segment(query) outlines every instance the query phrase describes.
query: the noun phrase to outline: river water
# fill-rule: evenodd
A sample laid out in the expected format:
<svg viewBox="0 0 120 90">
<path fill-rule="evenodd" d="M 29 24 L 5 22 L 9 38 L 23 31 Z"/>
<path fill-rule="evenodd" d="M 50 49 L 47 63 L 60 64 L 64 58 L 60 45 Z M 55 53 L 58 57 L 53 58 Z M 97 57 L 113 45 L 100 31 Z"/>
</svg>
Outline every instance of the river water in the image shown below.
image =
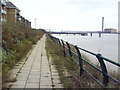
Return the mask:
<svg viewBox="0 0 120 90">
<path fill-rule="evenodd" d="M 118 35 L 116 34 L 102 34 L 102 35 L 100 38 L 98 34 L 93 34 L 92 37 L 89 33 L 88 36 L 82 36 L 78 34 L 79 35 L 75 34 L 77 35 L 70 34 L 66 35 L 66 34 L 64 35 L 54 34 L 52 35 L 58 38 L 63 39 L 65 41 L 67 41 L 72 44 L 90 51 L 97 54 L 98 53 L 103 54 L 101 55 L 116 62 L 118 62 Z M 107 67 L 108 71 L 112 71 L 113 73 L 113 71 L 118 72 L 118 67 L 117 67 L 114 65 L 107 62 L 105 62 L 105 63 Z M 86 53 L 84 53 L 90 60 L 92 63 L 99 64 L 97 59 L 94 57 Z"/>
</svg>

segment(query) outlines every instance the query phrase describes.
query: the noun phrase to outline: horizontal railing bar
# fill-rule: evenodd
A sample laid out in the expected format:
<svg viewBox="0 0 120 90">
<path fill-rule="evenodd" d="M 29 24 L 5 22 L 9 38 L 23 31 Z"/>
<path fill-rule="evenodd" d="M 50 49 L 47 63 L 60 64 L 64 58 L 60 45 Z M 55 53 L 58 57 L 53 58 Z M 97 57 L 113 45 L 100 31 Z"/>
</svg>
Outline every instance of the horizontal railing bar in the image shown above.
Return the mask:
<svg viewBox="0 0 120 90">
<path fill-rule="evenodd" d="M 88 64 L 96 69 L 101 72 L 102 72 L 102 70 L 94 65 L 90 63 L 86 60 L 83 58 L 81 59 L 86 62 Z"/>
<path fill-rule="evenodd" d="M 70 54 L 66 53 L 67 56 L 70 56 L 68 55 Z"/>
<path fill-rule="evenodd" d="M 111 60 L 106 58 L 102 56 L 100 56 L 101 58 L 107 61 L 120 67 L 120 64 Z M 79 47 L 78 48 L 80 49 L 93 55 L 97 56 L 97 54 L 91 52 L 86 50 Z"/>
<path fill-rule="evenodd" d="M 110 79 L 111 79 L 116 82 L 120 84 L 120 81 L 109 75 L 108 75 Z"/>
<path fill-rule="evenodd" d="M 79 63 L 75 60 L 73 58 L 69 58 L 72 59 L 79 67 Z"/>
<path fill-rule="evenodd" d="M 100 56 L 101 58 L 107 61 L 120 67 L 120 64 L 111 60 L 106 58 L 102 56 Z M 79 47 L 78 48 L 80 49 L 93 55 L 97 56 L 98 55 L 91 52 L 86 50 Z"/>
<path fill-rule="evenodd" d="M 67 49 L 68 49 L 66 45 L 65 47 Z"/>
<path fill-rule="evenodd" d="M 71 57 L 68 57 L 72 60 L 79 66 L 79 64 L 76 60 Z M 69 54 L 66 55 L 69 56 Z"/>
<path fill-rule="evenodd" d="M 79 47 L 77 48 L 80 49 L 91 54 L 96 56 L 96 54 L 86 50 Z"/>
<path fill-rule="evenodd" d="M 77 53 L 71 50 L 71 51 L 74 55 L 78 56 Z"/>
<path fill-rule="evenodd" d="M 104 87 L 106 87 L 97 79 L 90 73 L 84 68 L 82 69 L 87 73 L 99 84 Z"/>
<path fill-rule="evenodd" d="M 111 60 L 106 58 L 102 56 L 99 57 L 103 58 L 106 62 L 107 61 L 118 66 L 119 68 L 120 66 L 120 64 Z"/>
<path fill-rule="evenodd" d="M 74 55 L 78 56 L 77 53 L 75 53 L 72 49 L 71 51 Z M 64 47 L 67 49 L 68 49 L 66 46 Z"/>
</svg>

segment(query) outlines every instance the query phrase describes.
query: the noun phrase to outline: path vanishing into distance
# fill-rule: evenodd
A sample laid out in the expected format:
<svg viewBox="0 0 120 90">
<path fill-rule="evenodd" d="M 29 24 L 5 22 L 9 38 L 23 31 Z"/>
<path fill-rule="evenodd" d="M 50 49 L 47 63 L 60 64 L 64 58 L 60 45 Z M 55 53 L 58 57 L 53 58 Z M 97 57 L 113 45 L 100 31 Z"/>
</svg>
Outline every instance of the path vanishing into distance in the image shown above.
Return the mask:
<svg viewBox="0 0 120 90">
<path fill-rule="evenodd" d="M 57 70 L 55 69 L 55 65 L 53 65 L 51 64 L 51 60 L 48 60 L 47 55 L 45 48 L 46 37 L 44 34 L 43 36 L 37 43 L 34 47 L 29 53 L 26 58 L 26 59 L 23 60 L 17 64 L 14 68 L 15 69 L 12 69 L 10 73 L 11 73 L 12 78 L 16 78 L 16 81 L 12 83 L 8 83 L 10 84 L 10 88 L 63 88 L 63 86 L 59 80 L 59 76 Z"/>
</svg>

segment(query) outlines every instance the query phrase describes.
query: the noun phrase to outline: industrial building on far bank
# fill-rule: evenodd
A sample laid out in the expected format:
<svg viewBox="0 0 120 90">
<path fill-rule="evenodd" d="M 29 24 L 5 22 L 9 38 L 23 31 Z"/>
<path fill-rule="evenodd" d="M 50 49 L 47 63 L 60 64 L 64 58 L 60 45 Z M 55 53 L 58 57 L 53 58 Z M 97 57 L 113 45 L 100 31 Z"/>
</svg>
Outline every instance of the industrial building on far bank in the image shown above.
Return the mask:
<svg viewBox="0 0 120 90">
<path fill-rule="evenodd" d="M 117 31 L 117 29 L 111 28 L 106 28 L 105 27 L 104 32 L 112 33 L 116 33 Z"/>
</svg>

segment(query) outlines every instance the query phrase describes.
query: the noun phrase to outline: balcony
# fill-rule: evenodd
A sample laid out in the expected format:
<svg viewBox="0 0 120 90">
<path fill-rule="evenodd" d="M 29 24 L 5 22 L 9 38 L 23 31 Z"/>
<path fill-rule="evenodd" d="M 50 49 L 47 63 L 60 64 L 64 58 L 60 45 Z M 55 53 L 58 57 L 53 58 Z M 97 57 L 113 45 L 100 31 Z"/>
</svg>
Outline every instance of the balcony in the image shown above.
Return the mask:
<svg viewBox="0 0 120 90">
<path fill-rule="evenodd" d="M 6 4 L 5 0 L 1 0 L 1 4 L 2 4 L 6 6 Z"/>
<path fill-rule="evenodd" d="M 2 22 L 6 22 L 6 19 L 1 18 L 1 20 Z"/>
<path fill-rule="evenodd" d="M 2 14 L 6 14 L 6 11 L 2 9 L 1 10 Z"/>
</svg>

